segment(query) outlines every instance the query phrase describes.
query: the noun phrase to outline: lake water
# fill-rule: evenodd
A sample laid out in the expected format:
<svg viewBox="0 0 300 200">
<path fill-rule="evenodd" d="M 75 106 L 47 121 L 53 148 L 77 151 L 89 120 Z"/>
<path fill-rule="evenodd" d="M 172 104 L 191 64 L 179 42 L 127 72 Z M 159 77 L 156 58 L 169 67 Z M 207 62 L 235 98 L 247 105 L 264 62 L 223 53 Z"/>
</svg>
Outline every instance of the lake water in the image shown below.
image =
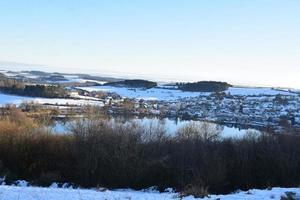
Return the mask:
<svg viewBox="0 0 300 200">
<path fill-rule="evenodd" d="M 225 138 L 234 137 L 242 137 L 246 135 L 247 133 L 252 132 L 259 133 L 259 131 L 252 129 L 241 129 L 234 127 L 230 127 L 223 125 L 219 125 L 214 123 L 198 121 L 188 120 L 172 119 L 166 118 L 162 119 L 154 118 L 148 118 L 144 117 L 146 118 L 136 118 L 130 119 L 118 118 L 114 118 L 110 120 L 112 121 L 125 124 L 128 123 L 134 122 L 146 127 L 154 126 L 152 127 L 154 127 L 160 124 L 163 124 L 170 135 L 174 135 L 177 130 L 191 123 L 192 123 L 200 127 L 205 123 L 207 123 L 212 129 L 216 129 L 220 130 L 221 134 L 221 137 Z M 68 131 L 69 124 L 73 122 L 71 121 L 64 122 L 60 121 L 56 121 L 53 125 L 49 127 L 53 132 L 60 134 L 67 133 Z"/>
</svg>

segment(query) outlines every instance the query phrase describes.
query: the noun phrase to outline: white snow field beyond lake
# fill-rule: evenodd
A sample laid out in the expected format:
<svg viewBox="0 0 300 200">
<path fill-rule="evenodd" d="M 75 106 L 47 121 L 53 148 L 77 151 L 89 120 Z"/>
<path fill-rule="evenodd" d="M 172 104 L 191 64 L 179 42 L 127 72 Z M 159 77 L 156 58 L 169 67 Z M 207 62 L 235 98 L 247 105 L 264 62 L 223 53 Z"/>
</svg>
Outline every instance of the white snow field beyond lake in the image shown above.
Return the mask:
<svg viewBox="0 0 300 200">
<path fill-rule="evenodd" d="M 200 94 L 205 95 L 210 95 L 210 93 L 189 92 L 184 92 L 179 90 L 171 89 L 166 89 L 156 88 L 146 89 L 128 88 L 124 87 L 104 86 L 94 86 L 90 87 L 81 87 L 79 88 L 88 91 L 96 91 L 113 92 L 118 94 L 123 97 L 140 99 L 149 100 L 173 100 L 180 99 L 188 97 L 196 97 L 200 95 Z"/>
<path fill-rule="evenodd" d="M 102 192 L 94 190 L 76 189 L 54 188 L 27 187 L 5 186 L 0 186 L 0 199 L 3 200 L 180 200 L 178 193 L 171 192 L 167 192 L 161 193 L 154 191 L 144 191 L 122 190 L 109 190 Z M 210 195 L 210 197 L 203 198 L 205 200 L 216 200 L 214 199 L 226 200 L 280 200 L 283 195 L 284 197 L 286 192 L 291 192 L 295 193 L 296 200 L 300 198 L 300 188 L 274 188 L 270 190 L 258 190 L 254 189 L 246 192 L 240 192 L 232 194 L 226 195 Z M 185 200 L 192 200 L 196 199 L 192 196 L 189 196 L 181 199 Z"/>
<path fill-rule="evenodd" d="M 171 89 L 153 88 L 145 90 L 141 89 L 135 89 L 122 87 L 104 86 L 94 86 L 92 87 L 83 87 L 79 88 L 88 91 L 98 91 L 115 92 L 123 97 L 140 99 L 149 100 L 175 100 L 182 99 L 188 97 L 196 97 L 200 95 L 209 95 L 212 93 L 190 92 L 186 92 L 178 90 Z M 102 102 L 91 99 L 74 99 L 52 98 L 48 98 L 28 97 L 13 95 L 6 94 L 0 93 L 0 105 L 10 104 L 14 104 L 18 105 L 25 101 L 31 101 L 42 104 L 55 104 L 62 105 L 66 104 L 73 105 L 87 105 L 85 104 L 93 105 L 97 105 L 102 106 L 103 104 Z M 297 94 L 286 91 L 281 91 L 270 88 L 242 88 L 234 87 L 229 89 L 225 92 L 234 95 L 275 95 L 279 94 L 284 95 L 295 95 Z"/>
<path fill-rule="evenodd" d="M 182 99 L 188 97 L 196 97 L 200 95 L 208 95 L 212 94 L 209 92 L 192 92 L 184 91 L 173 89 L 153 88 L 149 89 L 145 89 L 129 88 L 124 87 L 104 86 L 92 86 L 90 87 L 81 87 L 79 88 L 88 91 L 96 91 L 113 92 L 118 94 L 123 97 L 140 99 L 149 100 L 173 100 Z M 254 95 L 275 95 L 279 94 L 284 95 L 294 95 L 296 94 L 286 91 L 277 90 L 270 88 L 246 88 L 236 87 L 232 87 L 224 92 L 229 93 L 232 95 L 243 95 L 247 96 Z"/>
<path fill-rule="evenodd" d="M 23 102 L 33 102 L 41 104 L 64 105 L 68 104 L 69 105 L 95 105 L 102 106 L 104 105 L 103 102 L 91 100 L 83 99 L 74 99 L 54 98 L 45 98 L 31 97 L 27 97 L 21 96 L 11 95 L 0 93 L 0 106 L 2 106 L 6 104 L 13 104 L 18 105 L 22 103 Z"/>
</svg>

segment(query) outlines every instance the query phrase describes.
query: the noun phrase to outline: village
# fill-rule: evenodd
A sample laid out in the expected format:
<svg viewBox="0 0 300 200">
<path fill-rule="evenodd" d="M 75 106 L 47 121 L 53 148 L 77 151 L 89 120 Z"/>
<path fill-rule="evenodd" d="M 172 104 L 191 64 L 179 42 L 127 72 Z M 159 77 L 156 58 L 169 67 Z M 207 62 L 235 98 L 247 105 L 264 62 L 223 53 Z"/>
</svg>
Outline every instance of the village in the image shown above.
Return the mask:
<svg viewBox="0 0 300 200">
<path fill-rule="evenodd" d="M 234 95 L 223 93 L 213 93 L 209 95 L 200 95 L 196 97 L 189 97 L 173 100 L 148 100 L 122 97 L 116 93 L 94 92 L 86 92 L 86 91 L 81 94 L 91 96 L 95 98 L 100 98 L 109 114 L 114 115 L 123 115 L 151 116 L 186 119 L 187 120 L 200 120 L 235 126 L 243 128 L 254 128 L 264 130 L 270 130 L 279 131 L 284 129 L 282 128 L 292 128 L 296 129 L 300 128 L 300 96 L 295 94 L 287 95 L 278 94 L 276 95 Z"/>
</svg>

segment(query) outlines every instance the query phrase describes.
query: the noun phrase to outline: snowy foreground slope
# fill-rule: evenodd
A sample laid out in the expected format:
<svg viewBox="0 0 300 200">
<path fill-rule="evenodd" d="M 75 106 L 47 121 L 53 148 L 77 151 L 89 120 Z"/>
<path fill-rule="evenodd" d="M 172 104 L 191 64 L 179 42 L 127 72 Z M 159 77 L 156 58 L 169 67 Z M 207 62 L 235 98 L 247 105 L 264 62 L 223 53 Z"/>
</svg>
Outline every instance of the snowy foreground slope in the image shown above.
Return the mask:
<svg viewBox="0 0 300 200">
<path fill-rule="evenodd" d="M 160 193 L 153 191 L 140 191 L 124 190 L 108 191 L 102 192 L 94 190 L 73 189 L 51 188 L 27 187 L 5 186 L 0 186 L 0 199 L 3 200 L 103 200 L 123 200 L 121 199 L 130 200 L 156 200 L 181 199 L 177 193 L 165 192 L 167 193 Z M 227 195 L 212 195 L 204 199 L 212 199 L 229 200 L 244 199 L 251 200 L 258 199 L 262 200 L 267 199 L 280 200 L 282 196 L 286 196 L 286 193 L 295 193 L 295 199 L 300 199 L 300 188 L 274 188 L 271 190 L 250 190 L 247 192 L 241 192 L 233 194 Z M 196 198 L 189 196 L 182 199 L 188 200 L 192 200 Z"/>
</svg>

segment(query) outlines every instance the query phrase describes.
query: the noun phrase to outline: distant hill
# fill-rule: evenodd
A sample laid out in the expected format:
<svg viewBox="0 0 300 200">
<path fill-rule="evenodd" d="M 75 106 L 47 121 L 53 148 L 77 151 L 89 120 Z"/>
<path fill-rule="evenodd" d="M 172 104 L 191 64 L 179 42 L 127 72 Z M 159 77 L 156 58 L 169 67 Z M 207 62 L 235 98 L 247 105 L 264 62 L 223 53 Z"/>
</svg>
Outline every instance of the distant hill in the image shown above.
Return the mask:
<svg viewBox="0 0 300 200">
<path fill-rule="evenodd" d="M 201 82 L 187 83 L 178 83 L 176 84 L 180 90 L 185 91 L 202 92 L 221 92 L 226 90 L 230 87 L 233 86 L 225 82 L 209 81 L 199 81 Z"/>
<path fill-rule="evenodd" d="M 59 85 L 52 85 L 32 84 L 26 84 L 26 82 L 25 82 L 11 78 L 8 77 L 1 73 L 0 74 L 0 92 L 17 95 L 24 96 L 40 97 L 55 98 L 60 98 L 67 97 L 68 93 L 65 88 Z"/>
<path fill-rule="evenodd" d="M 132 80 L 128 80 L 113 82 L 107 83 L 103 85 L 105 85 L 119 87 L 123 87 L 138 88 L 142 88 L 149 89 L 157 86 L 157 83 L 155 82 L 144 80 L 138 79 L 134 79 Z"/>
<path fill-rule="evenodd" d="M 41 71 L 33 70 L 31 71 L 23 71 L 29 73 L 33 75 L 40 76 L 49 76 L 52 74 L 50 73 Z"/>
<path fill-rule="evenodd" d="M 65 74 L 68 75 L 77 75 L 79 78 L 92 80 L 99 81 L 111 82 L 115 82 L 124 80 L 125 79 L 117 78 L 102 76 L 96 76 L 85 74 L 80 74 L 76 73 L 78 74 Z"/>
<path fill-rule="evenodd" d="M 43 77 L 39 78 L 43 81 L 49 81 L 53 82 L 64 81 L 68 81 L 68 79 L 67 79 L 62 75 L 50 75 L 52 76 Z"/>
</svg>

